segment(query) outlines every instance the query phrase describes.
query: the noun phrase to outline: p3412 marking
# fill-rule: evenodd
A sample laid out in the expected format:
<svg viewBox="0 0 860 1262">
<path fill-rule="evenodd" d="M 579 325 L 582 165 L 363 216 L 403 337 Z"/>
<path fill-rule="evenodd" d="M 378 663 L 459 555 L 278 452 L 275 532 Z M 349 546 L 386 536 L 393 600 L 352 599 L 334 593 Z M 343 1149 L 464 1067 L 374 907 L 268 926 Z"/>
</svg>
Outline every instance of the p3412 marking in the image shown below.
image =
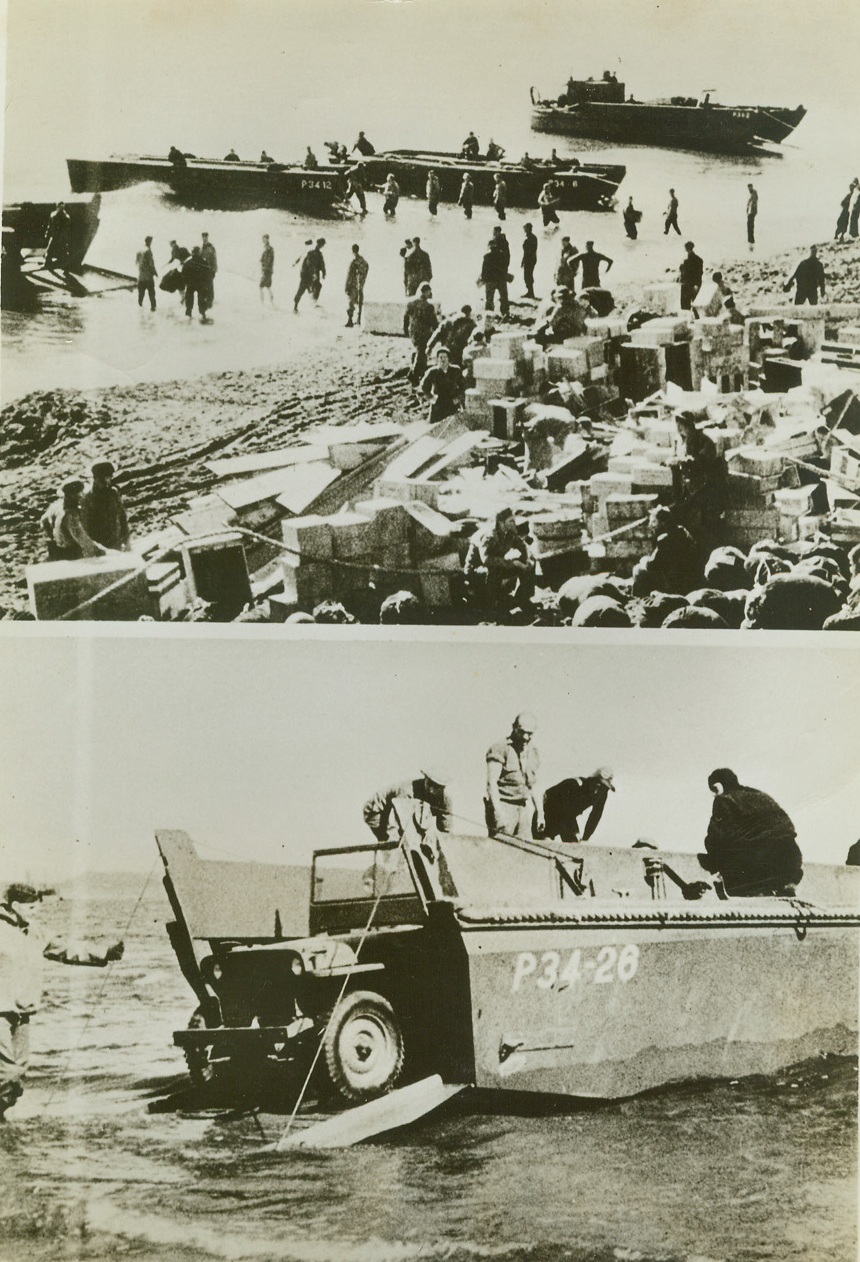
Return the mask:
<svg viewBox="0 0 860 1262">
<path fill-rule="evenodd" d="M 627 944 L 619 948 L 611 945 L 602 946 L 593 957 L 579 948 L 573 949 L 565 960 L 561 952 L 550 950 L 539 955 L 532 952 L 520 952 L 516 958 L 511 991 L 516 994 L 525 985 L 534 985 L 539 989 L 560 992 L 582 982 L 591 982 L 595 984 L 627 983 L 635 977 L 638 970 L 639 948 L 634 944 Z"/>
</svg>

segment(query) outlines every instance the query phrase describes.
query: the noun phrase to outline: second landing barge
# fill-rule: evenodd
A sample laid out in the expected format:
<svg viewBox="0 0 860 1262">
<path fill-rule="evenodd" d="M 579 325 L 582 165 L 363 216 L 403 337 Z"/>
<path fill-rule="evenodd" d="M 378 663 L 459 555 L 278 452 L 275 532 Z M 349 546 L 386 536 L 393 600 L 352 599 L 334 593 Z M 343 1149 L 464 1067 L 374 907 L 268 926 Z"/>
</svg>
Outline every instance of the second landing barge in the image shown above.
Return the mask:
<svg viewBox="0 0 860 1262">
<path fill-rule="evenodd" d="M 532 130 L 611 142 L 735 154 L 749 153 L 759 147 L 763 141 L 781 144 L 794 130 L 807 112 L 802 105 L 794 109 L 772 106 L 725 106 L 710 102 L 710 94 L 706 93 L 699 99 L 682 97 L 644 102 L 625 97 L 625 85 L 607 71 L 600 80 L 570 80 L 558 99 L 545 101 L 532 89 Z"/>
<path fill-rule="evenodd" d="M 490 1091 L 612 1099 L 683 1080 L 765 1074 L 820 1054 L 857 1053 L 860 902 L 860 869 L 809 864 L 795 897 L 728 898 L 693 855 L 446 835 L 431 844 L 391 843 L 316 851 L 310 871 L 252 863 L 201 861 L 185 832 L 157 833 L 174 920 L 167 931 L 198 1005 L 189 1027 L 174 1034 L 199 1082 L 226 1071 L 246 1079 L 278 1061 L 297 1091 L 318 1050 L 328 1095 L 343 1102 L 364 1101 L 429 1073 Z"/>
</svg>

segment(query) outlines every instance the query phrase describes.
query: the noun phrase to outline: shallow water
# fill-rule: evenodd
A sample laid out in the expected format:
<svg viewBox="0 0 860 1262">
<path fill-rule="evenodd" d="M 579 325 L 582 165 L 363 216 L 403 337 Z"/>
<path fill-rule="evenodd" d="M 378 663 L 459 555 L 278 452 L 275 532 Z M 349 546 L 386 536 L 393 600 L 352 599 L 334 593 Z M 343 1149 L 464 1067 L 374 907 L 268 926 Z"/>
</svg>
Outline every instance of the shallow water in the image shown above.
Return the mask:
<svg viewBox="0 0 860 1262">
<path fill-rule="evenodd" d="M 126 957 L 106 972 L 47 964 L 44 1008 L 33 1021 L 34 1062 L 23 1098 L 0 1133 L 0 1256 L 21 1262 L 129 1256 L 177 1262 L 233 1258 L 398 1262 L 402 1259 L 570 1259 L 574 1262 L 663 1262 L 849 1259 L 856 1257 L 856 1062 L 828 1060 L 768 1079 L 696 1084 L 621 1102 L 528 1116 L 492 1114 L 467 1101 L 394 1138 L 339 1152 L 274 1154 L 262 1150 L 282 1132 L 287 1118 L 266 1113 L 259 1120 L 146 1109 L 183 1085 L 184 1066 L 170 1033 L 185 1023 L 194 1005 L 163 932 L 169 908 L 153 877 L 138 907 L 143 877 L 102 877 L 77 887 L 77 896 L 45 903 L 37 914 L 54 928 L 69 927 L 73 936 L 126 934 Z"/>
<path fill-rule="evenodd" d="M 399 252 L 405 238 L 419 235 L 434 264 L 434 298 L 448 311 L 467 303 L 484 306 L 477 284 L 484 248 L 497 218 L 490 207 L 479 207 L 469 222 L 455 206 L 442 206 L 434 221 L 421 201 L 402 199 L 394 222 L 382 217 L 380 196 L 368 194 L 369 215 L 316 222 L 286 211 L 200 212 L 176 205 L 154 183 L 103 195 L 100 229 L 87 262 L 131 274 L 144 235 L 152 235 L 158 272 L 163 272 L 173 237 L 190 248 L 208 230 L 220 257 L 212 325 L 187 320 L 175 295 L 160 293 L 157 313 L 139 309 L 135 293 L 123 291 L 84 300 L 48 294 L 35 313 L 2 312 L 3 366 L 0 402 L 6 403 L 36 388 L 81 388 L 187 377 L 206 372 L 284 364 L 296 349 L 312 346 L 324 354 L 343 331 L 346 302 L 343 291 L 351 244 L 357 241 L 370 264 L 367 300 L 402 297 L 402 264 Z M 505 227 L 512 251 L 512 298 L 523 293 L 519 265 L 523 223 L 534 220 L 539 241 L 536 293 L 549 294 L 563 234 L 581 248 L 592 238 L 598 250 L 614 259 L 608 287 L 674 278 L 688 237 L 694 240 L 707 268 L 752 255 L 760 258 L 829 238 L 850 175 L 836 122 L 820 117 L 802 122 L 798 139 L 777 156 L 734 158 L 644 148 L 585 149 L 584 159 L 627 163 L 628 173 L 619 190 L 619 206 L 631 195 L 644 214 L 637 242 L 625 238 L 620 213 L 565 213 L 560 228 L 542 229 L 537 211 L 509 211 Z M 297 260 L 316 236 L 325 236 L 328 274 L 318 308 L 305 298 L 298 318 L 292 314 L 292 297 L 298 282 Z M 586 142 L 535 136 L 527 131 L 527 112 L 510 110 L 511 153 L 547 154 L 554 141 L 560 153 L 581 152 Z M 275 251 L 274 310 L 260 304 L 258 263 L 263 232 L 269 233 Z M 758 244 L 746 245 L 745 208 L 748 181 L 759 189 Z M 678 190 L 682 236 L 662 234 L 669 186 Z M 55 183 L 50 194 L 22 178 L 22 195 L 58 197 L 63 189 Z M 347 335 L 358 340 L 366 335 L 356 328 Z"/>
</svg>

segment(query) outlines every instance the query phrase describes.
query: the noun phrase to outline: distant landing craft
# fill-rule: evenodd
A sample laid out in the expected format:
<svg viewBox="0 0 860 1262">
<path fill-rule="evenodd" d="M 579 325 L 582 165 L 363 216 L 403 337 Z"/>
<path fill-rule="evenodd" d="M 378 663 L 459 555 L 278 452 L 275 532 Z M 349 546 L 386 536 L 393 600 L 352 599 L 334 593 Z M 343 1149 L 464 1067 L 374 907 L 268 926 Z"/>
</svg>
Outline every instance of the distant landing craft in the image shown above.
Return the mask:
<svg viewBox="0 0 860 1262">
<path fill-rule="evenodd" d="M 640 102 L 625 98 L 625 84 L 605 71 L 601 80 L 570 80 L 558 99 L 543 101 L 535 88 L 531 90 L 533 109 L 531 126 L 536 131 L 601 140 L 621 144 L 634 144 L 728 153 L 747 153 L 761 146 L 762 142 L 781 143 L 792 133 L 807 113 L 802 105 L 794 109 L 766 106 L 726 106 L 713 103 L 707 91 L 700 99 L 676 97 L 663 101 Z"/>
</svg>

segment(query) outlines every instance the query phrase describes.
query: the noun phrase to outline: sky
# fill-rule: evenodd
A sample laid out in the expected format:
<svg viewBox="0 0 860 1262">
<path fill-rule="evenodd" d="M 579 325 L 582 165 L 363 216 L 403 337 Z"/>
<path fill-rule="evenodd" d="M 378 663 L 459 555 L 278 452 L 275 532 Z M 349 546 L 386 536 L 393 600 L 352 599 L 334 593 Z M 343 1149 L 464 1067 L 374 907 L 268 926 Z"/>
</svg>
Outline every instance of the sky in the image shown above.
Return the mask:
<svg viewBox="0 0 860 1262">
<path fill-rule="evenodd" d="M 733 766 L 742 781 L 771 793 L 793 816 L 806 858 L 841 862 L 860 824 L 860 676 L 852 647 L 810 647 L 810 638 L 733 636 L 704 644 L 587 635 L 430 632 L 419 640 L 387 641 L 377 632 L 304 638 L 256 627 L 250 636 L 179 629 L 155 639 L 137 634 L 3 634 L 0 643 L 0 812 L 3 823 L 0 875 L 12 868 L 52 880 L 89 869 L 147 870 L 155 858 L 154 829 L 183 828 L 213 856 L 304 863 L 314 848 L 370 841 L 361 820 L 361 805 L 376 789 L 416 774 L 426 760 L 449 768 L 460 832 L 481 831 L 486 748 L 506 735 L 517 711 L 534 711 L 546 783 L 610 765 L 617 783 L 595 841 L 625 845 L 646 836 L 671 849 L 699 850 L 711 808 L 706 777 L 715 766 Z"/>
</svg>

